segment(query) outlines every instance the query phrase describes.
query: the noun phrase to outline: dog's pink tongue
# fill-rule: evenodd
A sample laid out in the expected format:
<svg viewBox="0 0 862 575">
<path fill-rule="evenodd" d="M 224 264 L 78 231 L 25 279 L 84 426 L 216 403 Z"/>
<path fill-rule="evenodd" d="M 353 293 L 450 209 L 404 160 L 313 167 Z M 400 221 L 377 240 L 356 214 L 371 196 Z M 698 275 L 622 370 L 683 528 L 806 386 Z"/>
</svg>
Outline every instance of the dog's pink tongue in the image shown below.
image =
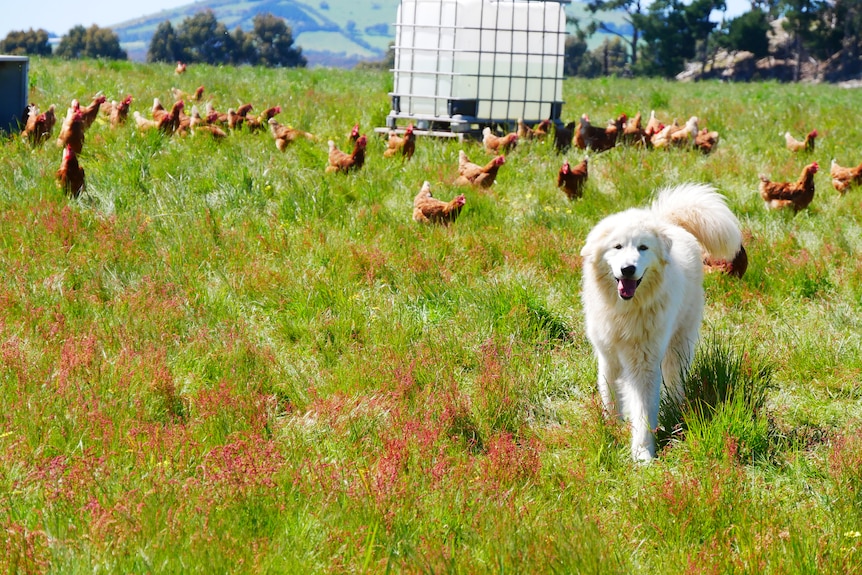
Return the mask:
<svg viewBox="0 0 862 575">
<path fill-rule="evenodd" d="M 638 281 L 634 279 L 627 279 L 623 278 L 618 280 L 618 291 L 620 296 L 624 299 L 629 299 L 633 297 L 638 286 Z"/>
</svg>

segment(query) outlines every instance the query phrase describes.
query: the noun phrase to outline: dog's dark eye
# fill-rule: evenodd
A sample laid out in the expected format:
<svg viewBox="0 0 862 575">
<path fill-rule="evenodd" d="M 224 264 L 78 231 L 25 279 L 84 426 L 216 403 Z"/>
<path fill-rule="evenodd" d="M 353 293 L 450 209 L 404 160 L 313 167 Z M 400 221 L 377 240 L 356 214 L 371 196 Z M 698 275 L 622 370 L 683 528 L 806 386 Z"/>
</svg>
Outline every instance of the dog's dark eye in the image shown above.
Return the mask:
<svg viewBox="0 0 862 575">
<path fill-rule="evenodd" d="M 622 249 L 622 245 L 620 244 L 616 244 L 614 247 L 614 249 L 618 250 Z"/>
<path fill-rule="evenodd" d="M 642 244 L 638 246 L 638 250 L 641 251 L 646 251 L 648 250 L 648 246 Z"/>
</svg>

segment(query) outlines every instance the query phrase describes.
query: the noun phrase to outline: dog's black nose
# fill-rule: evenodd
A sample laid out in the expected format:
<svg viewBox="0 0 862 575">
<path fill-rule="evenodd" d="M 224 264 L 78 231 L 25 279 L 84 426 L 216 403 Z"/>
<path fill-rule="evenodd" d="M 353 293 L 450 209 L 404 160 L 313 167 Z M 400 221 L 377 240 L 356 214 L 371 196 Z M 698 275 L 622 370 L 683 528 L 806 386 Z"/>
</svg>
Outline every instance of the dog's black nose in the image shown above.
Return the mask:
<svg viewBox="0 0 862 575">
<path fill-rule="evenodd" d="M 636 274 L 637 268 L 633 265 L 622 267 L 621 272 L 622 276 L 626 278 L 632 278 Z"/>
</svg>

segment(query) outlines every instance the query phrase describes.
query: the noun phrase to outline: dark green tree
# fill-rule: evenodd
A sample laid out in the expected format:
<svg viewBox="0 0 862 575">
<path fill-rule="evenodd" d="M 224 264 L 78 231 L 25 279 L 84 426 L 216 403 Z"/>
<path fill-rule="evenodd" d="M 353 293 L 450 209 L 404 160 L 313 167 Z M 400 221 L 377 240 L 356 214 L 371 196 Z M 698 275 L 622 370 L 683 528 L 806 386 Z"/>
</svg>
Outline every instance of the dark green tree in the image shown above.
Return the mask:
<svg viewBox="0 0 862 575">
<path fill-rule="evenodd" d="M 599 66 L 601 75 L 608 76 L 623 76 L 630 75 L 630 71 L 628 67 L 628 56 L 627 49 L 623 42 L 618 36 L 614 38 L 605 39 L 602 44 L 589 53 L 589 60 Z"/>
<path fill-rule="evenodd" d="M 212 10 L 206 10 L 184 19 L 178 28 L 177 35 L 179 43 L 182 49 L 182 58 L 177 58 L 189 62 L 213 64 L 221 64 L 230 62 L 230 58 L 233 51 L 233 39 L 223 24 L 217 21 Z"/>
<path fill-rule="evenodd" d="M 637 66 L 638 50 L 641 35 L 640 18 L 643 14 L 642 0 L 587 0 L 587 7 L 590 12 L 622 10 L 625 14 L 624 19 L 631 29 L 631 35 L 627 37 L 617 29 L 609 26 L 603 22 L 593 25 L 590 31 L 591 33 L 597 30 L 611 34 L 618 37 L 627 44 L 631 62 L 633 68 Z"/>
<path fill-rule="evenodd" d="M 284 20 L 269 13 L 256 14 L 253 20 L 253 42 L 257 50 L 259 64 L 271 67 L 305 67 L 307 62 L 300 49 L 292 47 L 294 42 L 291 29 Z"/>
<path fill-rule="evenodd" d="M 238 27 L 232 32 L 232 43 L 233 49 L 230 58 L 231 64 L 238 65 L 248 64 L 255 65 L 258 63 L 258 56 L 254 41 L 252 34 L 247 33 Z"/>
<path fill-rule="evenodd" d="M 584 58 L 588 53 L 588 47 L 585 39 L 577 35 L 570 35 L 565 39 L 564 52 L 564 76 L 575 76 L 579 75 L 579 70 L 583 62 Z"/>
<path fill-rule="evenodd" d="M 847 34 L 858 34 L 859 29 L 847 25 L 847 20 L 854 21 L 853 14 L 860 11 L 860 2 L 850 3 L 846 2 L 823 2 L 817 5 L 815 17 L 805 44 L 807 51 L 817 59 L 822 60 L 828 59 L 839 52 L 844 48 L 844 41 Z"/>
<path fill-rule="evenodd" d="M 843 25 L 844 32 L 841 39 L 841 50 L 840 59 L 848 74 L 857 74 L 862 66 L 860 59 L 862 52 L 862 4 L 857 0 L 836 0 L 834 6 L 835 18 L 828 20 L 838 26 Z"/>
<path fill-rule="evenodd" d="M 28 31 L 13 31 L 9 32 L 4 40 L 0 41 L 0 53 L 15 55 L 35 55 L 48 56 L 52 55 L 52 49 L 50 45 L 48 32 L 43 29 L 34 31 L 31 27 Z"/>
<path fill-rule="evenodd" d="M 68 59 L 76 59 L 82 57 L 86 44 L 86 30 L 83 25 L 76 25 L 68 31 L 66 35 L 62 37 L 55 52 L 57 56 Z"/>
<path fill-rule="evenodd" d="M 61 57 L 69 59 L 88 58 L 127 59 L 127 53 L 120 47 L 119 37 L 110 28 L 101 28 L 94 24 L 88 30 L 80 25 L 74 27 L 62 38 L 57 48 L 56 54 Z"/>
<path fill-rule="evenodd" d="M 151 40 L 147 54 L 147 62 L 175 62 L 183 57 L 182 47 L 179 42 L 177 35 L 170 21 L 165 21 L 159 24 Z"/>
<path fill-rule="evenodd" d="M 732 52 L 745 51 L 750 52 L 758 59 L 769 55 L 769 39 L 768 34 L 771 28 L 766 13 L 759 9 L 753 9 L 725 23 L 721 32 L 716 37 L 716 42 L 718 46 Z"/>
<path fill-rule="evenodd" d="M 666 77 L 673 77 L 683 70 L 686 62 L 695 59 L 698 54 L 698 46 L 701 50 L 700 55 L 705 59 L 705 47 L 711 31 L 716 25 L 708 19 L 712 10 L 724 8 L 724 0 L 695 0 L 687 5 L 680 0 L 655 0 L 645 15 L 636 15 L 634 20 L 643 32 L 643 42 L 638 69 L 641 73 Z"/>
<path fill-rule="evenodd" d="M 103 58 L 119 60 L 124 60 L 128 59 L 127 53 L 121 47 L 118 35 L 109 28 L 101 28 L 93 24 L 91 27 L 87 29 L 86 37 L 85 56 L 92 58 Z"/>
<path fill-rule="evenodd" d="M 815 25 L 822 8 L 823 0 L 780 0 L 778 7 L 782 12 L 786 19 L 783 26 L 793 36 L 793 44 L 796 57 L 796 64 L 794 70 L 794 81 L 800 81 L 802 61 L 804 57 L 803 51 L 804 45 L 815 38 Z"/>
</svg>

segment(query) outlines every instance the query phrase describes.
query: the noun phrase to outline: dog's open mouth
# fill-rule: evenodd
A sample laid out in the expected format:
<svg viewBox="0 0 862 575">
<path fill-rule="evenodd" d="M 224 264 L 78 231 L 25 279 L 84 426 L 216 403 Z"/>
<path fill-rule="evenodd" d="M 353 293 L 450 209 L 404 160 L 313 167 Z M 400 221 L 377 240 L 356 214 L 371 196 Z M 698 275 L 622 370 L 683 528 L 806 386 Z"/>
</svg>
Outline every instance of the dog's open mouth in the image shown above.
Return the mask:
<svg viewBox="0 0 862 575">
<path fill-rule="evenodd" d="M 618 286 L 618 292 L 620 297 L 625 300 L 631 299 L 635 294 L 635 292 L 642 279 L 617 278 Z"/>
</svg>

